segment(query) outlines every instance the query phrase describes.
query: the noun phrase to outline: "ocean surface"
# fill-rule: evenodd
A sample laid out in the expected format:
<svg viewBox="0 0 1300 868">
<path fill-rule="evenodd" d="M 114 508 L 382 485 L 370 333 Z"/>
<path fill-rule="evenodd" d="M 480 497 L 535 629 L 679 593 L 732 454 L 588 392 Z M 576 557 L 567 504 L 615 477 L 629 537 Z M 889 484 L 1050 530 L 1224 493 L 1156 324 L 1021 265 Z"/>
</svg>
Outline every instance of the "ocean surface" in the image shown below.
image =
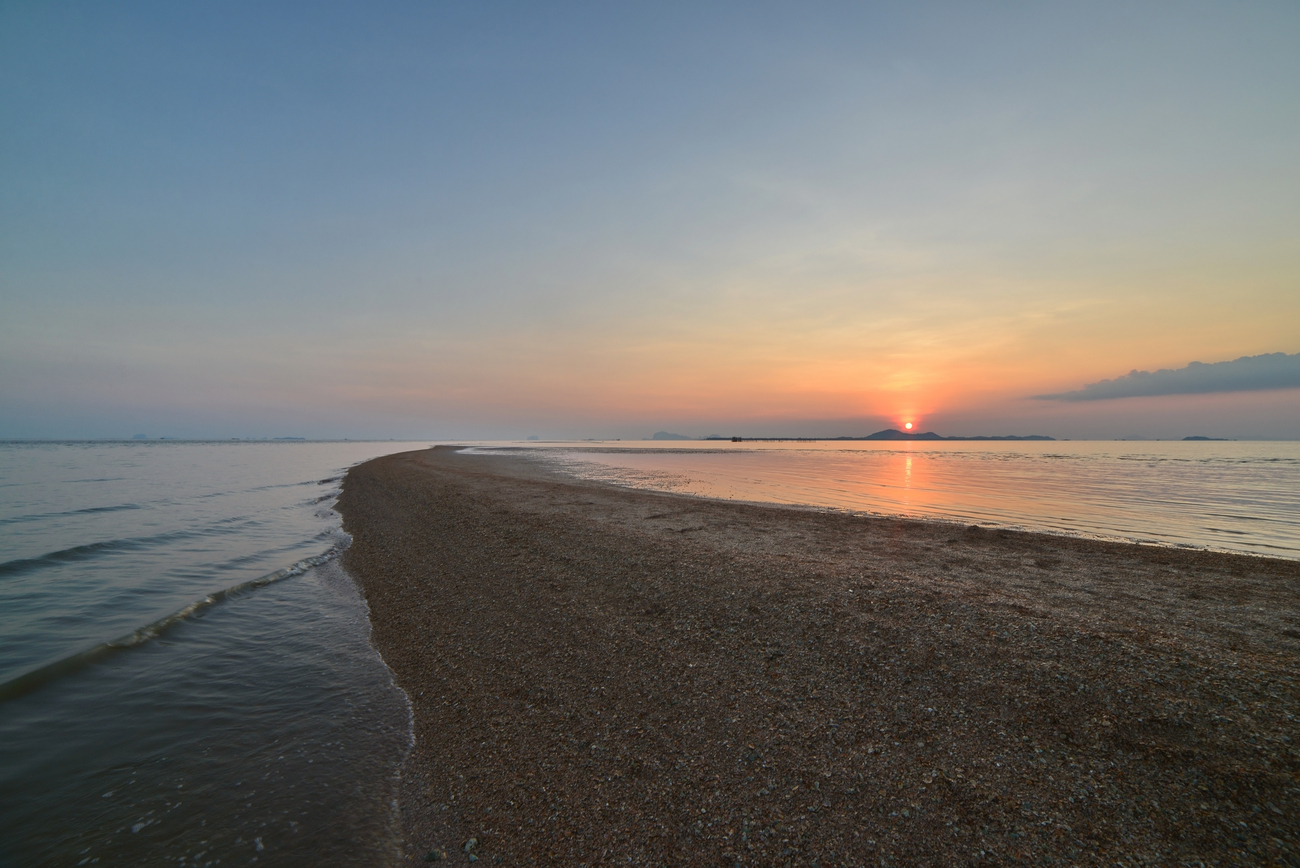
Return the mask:
<svg viewBox="0 0 1300 868">
<path fill-rule="evenodd" d="M 950 441 L 944 442 L 670 442 L 534 446 L 528 454 L 576 476 L 627 486 L 724 499 L 813 506 L 867 514 L 911 516 L 1144 543 L 1300 558 L 1300 442 L 1190 441 L 1134 442 L 1092 441 L 1007 442 Z"/>
<path fill-rule="evenodd" d="M 367 458 L 430 445 L 426 443 L 247 442 L 162 442 L 0 443 L 0 866 L 316 864 L 382 866 L 399 860 L 395 807 L 397 769 L 410 745 L 409 706 L 371 645 L 365 606 L 335 557 L 348 542 L 332 507 L 345 469 Z M 1300 558 L 1300 442 L 805 443 L 607 443 L 473 445 L 475 451 L 526 457 L 585 479 L 700 496 L 809 506 L 869 514 L 916 516 L 1150 543 Z"/>
<path fill-rule="evenodd" d="M 371 645 L 364 603 L 334 558 L 348 542 L 332 509 L 342 474 L 360 460 L 428 444 L 301 442 L 162 442 L 0 443 L 0 866 L 151 865 L 386 865 L 398 858 L 394 805 L 398 767 L 410 744 L 409 706 Z"/>
</svg>

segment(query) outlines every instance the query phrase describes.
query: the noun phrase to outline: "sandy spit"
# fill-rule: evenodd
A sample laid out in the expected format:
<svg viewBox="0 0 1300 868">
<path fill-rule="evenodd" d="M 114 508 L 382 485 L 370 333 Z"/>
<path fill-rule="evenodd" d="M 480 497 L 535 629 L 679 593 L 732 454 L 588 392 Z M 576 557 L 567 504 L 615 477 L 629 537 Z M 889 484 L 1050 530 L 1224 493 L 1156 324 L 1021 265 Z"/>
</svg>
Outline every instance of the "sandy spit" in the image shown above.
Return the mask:
<svg viewBox="0 0 1300 868">
<path fill-rule="evenodd" d="M 401 809 L 408 860 L 515 865 L 1300 865 L 1300 563 L 705 500 L 566 481 L 518 458 L 462 455 L 440 448 L 373 460 L 348 472 L 338 507 L 354 540 L 344 559 L 370 604 L 374 641 L 414 705 L 416 746 L 404 769 Z"/>
</svg>

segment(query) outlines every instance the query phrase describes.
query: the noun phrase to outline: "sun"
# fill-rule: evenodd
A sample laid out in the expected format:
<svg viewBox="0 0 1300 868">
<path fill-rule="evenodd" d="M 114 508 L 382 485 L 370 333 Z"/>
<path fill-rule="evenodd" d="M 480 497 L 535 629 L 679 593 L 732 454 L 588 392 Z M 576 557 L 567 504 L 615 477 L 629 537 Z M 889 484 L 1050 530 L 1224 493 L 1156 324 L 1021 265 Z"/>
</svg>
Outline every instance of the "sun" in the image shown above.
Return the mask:
<svg viewBox="0 0 1300 868">
<path fill-rule="evenodd" d="M 913 428 L 913 424 L 912 422 L 908 422 L 904 425 L 907 430 L 911 430 Z"/>
</svg>

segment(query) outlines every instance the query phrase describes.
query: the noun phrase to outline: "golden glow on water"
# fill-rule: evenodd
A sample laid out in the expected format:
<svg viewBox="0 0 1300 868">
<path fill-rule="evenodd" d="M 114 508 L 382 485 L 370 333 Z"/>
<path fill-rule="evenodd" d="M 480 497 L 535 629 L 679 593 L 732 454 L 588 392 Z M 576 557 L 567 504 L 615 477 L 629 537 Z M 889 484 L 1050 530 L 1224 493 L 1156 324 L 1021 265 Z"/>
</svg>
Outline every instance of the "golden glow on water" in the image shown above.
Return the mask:
<svg viewBox="0 0 1300 868">
<path fill-rule="evenodd" d="M 912 468 L 913 460 L 911 454 L 905 457 L 905 463 L 903 485 L 908 494 L 904 499 L 910 503 L 910 492 L 912 485 Z"/>
<path fill-rule="evenodd" d="M 668 448 L 638 448 L 635 443 L 598 451 L 589 447 L 541 451 L 541 456 L 580 476 L 629 486 L 741 501 L 812 505 L 863 513 L 925 517 L 1174 545 L 1186 545 L 1300 558 L 1300 442 L 988 442 L 952 441 L 718 443 L 710 448 L 697 441 Z"/>
</svg>

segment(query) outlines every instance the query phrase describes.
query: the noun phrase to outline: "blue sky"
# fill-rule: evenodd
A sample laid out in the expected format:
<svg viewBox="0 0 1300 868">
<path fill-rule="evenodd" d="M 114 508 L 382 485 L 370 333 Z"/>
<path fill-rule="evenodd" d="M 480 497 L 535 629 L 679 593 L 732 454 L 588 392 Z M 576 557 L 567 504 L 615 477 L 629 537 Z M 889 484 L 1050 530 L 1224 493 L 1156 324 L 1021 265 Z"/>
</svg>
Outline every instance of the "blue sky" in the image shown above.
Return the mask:
<svg viewBox="0 0 1300 868">
<path fill-rule="evenodd" d="M 1300 349 L 1300 51 L 1300 8 L 1291 3 L 1053 5 L 699 4 L 4 4 L 0 8 L 0 424 L 0 436 L 125 436 L 139 431 L 186 436 L 631 436 L 663 428 L 838 435 L 910 418 L 953 433 L 1037 432 L 1068 436 L 1300 436 L 1297 390 L 1068 405 L 1031 399 L 1140 371 Z"/>
</svg>

